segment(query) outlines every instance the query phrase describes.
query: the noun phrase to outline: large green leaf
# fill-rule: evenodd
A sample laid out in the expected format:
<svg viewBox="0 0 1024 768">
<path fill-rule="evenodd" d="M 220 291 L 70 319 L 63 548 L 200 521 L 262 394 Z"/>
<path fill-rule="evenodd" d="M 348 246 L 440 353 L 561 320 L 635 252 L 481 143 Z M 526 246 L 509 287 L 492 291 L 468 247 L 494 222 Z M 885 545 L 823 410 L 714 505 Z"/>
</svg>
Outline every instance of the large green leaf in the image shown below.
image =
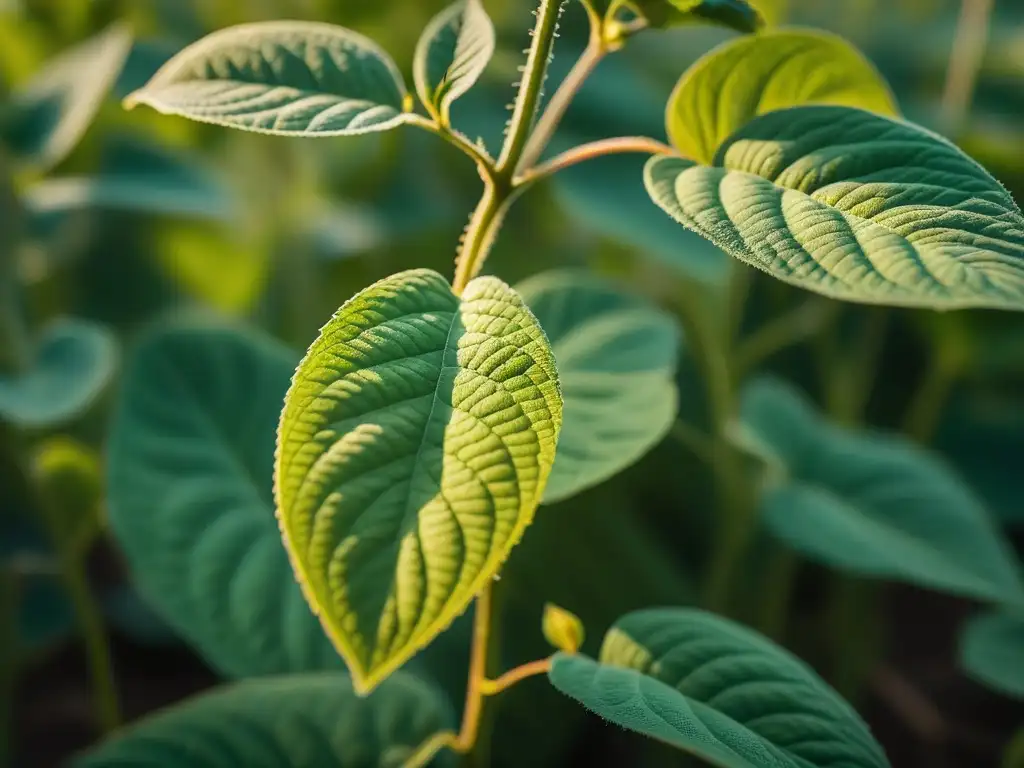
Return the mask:
<svg viewBox="0 0 1024 768">
<path fill-rule="evenodd" d="M 131 47 L 131 36 L 126 26 L 115 24 L 99 35 L 59 55 L 23 87 L 13 93 L 10 103 L 0 111 L 0 142 L 21 162 L 43 171 L 59 162 L 72 150 L 86 130 L 121 69 Z"/>
<path fill-rule="evenodd" d="M 964 629 L 960 641 L 960 664 L 969 675 L 992 689 L 1017 698 L 1024 699 L 1024 615 L 1004 613 L 986 613 L 971 620 Z"/>
<path fill-rule="evenodd" d="M 367 692 L 443 630 L 493 577 L 532 520 L 553 463 L 563 408 L 553 356 L 540 326 L 517 294 L 495 277 L 477 278 L 457 297 L 445 279 L 433 271 L 420 269 L 399 273 L 370 286 L 345 303 L 329 321 L 300 364 L 288 394 L 279 429 L 275 487 L 279 518 L 293 565 L 311 603 L 348 664 L 357 690 Z"/>
<path fill-rule="evenodd" d="M 142 592 L 166 620 L 219 670 L 233 677 L 339 667 L 341 663 L 304 600 L 290 570 L 273 512 L 272 483 L 275 426 L 297 357 L 272 340 L 219 323 L 184 318 L 149 329 L 129 359 L 108 442 L 108 510 L 111 526 Z"/>
<path fill-rule="evenodd" d="M 414 62 L 414 78 L 417 92 L 429 111 L 440 116 L 443 122 L 448 123 L 451 104 L 475 84 L 493 55 L 496 43 L 494 26 L 479 0 L 458 0 L 433 18 L 424 31 L 417 46 Z"/>
<path fill-rule="evenodd" d="M 948 309 L 965 307 L 1024 308 L 1024 217 L 1006 190 L 979 165 L 943 138 L 911 124 L 850 107 L 809 106 L 775 111 L 754 119 L 717 149 L 713 166 L 701 166 L 679 158 L 654 158 L 647 163 L 645 178 L 650 196 L 673 218 L 712 241 L 731 255 L 786 282 L 835 298 L 860 302 Z"/>
<path fill-rule="evenodd" d="M 144 103 L 166 114 L 180 115 L 199 121 L 268 134 L 316 136 L 351 135 L 390 129 L 405 121 L 409 98 L 400 73 L 388 55 L 368 38 L 345 28 L 315 22 L 279 21 L 244 24 L 217 31 L 188 47 L 167 62 L 146 85 L 126 98 L 126 107 Z"/>
<path fill-rule="evenodd" d="M 757 379 L 744 390 L 742 408 L 743 424 L 773 467 L 762 496 L 760 515 L 771 532 L 789 546 L 818 562 L 859 575 L 905 581 L 957 594 L 996 602 L 1024 605 L 1024 590 L 1011 548 L 969 488 L 939 460 L 899 436 L 848 431 L 823 421 L 800 394 L 776 379 Z"/>
<path fill-rule="evenodd" d="M 107 386 L 117 366 L 118 350 L 116 340 L 107 328 L 85 320 L 66 318 L 52 322 L 44 329 L 35 345 L 28 369 L 19 374 L 0 374 L 0 418 L 24 428 L 49 428 L 69 421 L 80 415 L 91 405 Z"/>
<path fill-rule="evenodd" d="M 720 768 L 887 768 L 888 760 L 854 710 L 804 663 L 761 636 L 737 624 L 699 610 L 663 608 L 640 611 L 625 616 L 606 634 L 598 663 L 583 656 L 557 655 L 548 676 L 554 685 L 592 711 L 618 725 L 674 745 Z"/>
<path fill-rule="evenodd" d="M 396 675 L 369 698 L 357 697 L 347 676 L 340 673 L 308 674 L 248 680 L 220 687 L 134 723 L 72 764 L 77 768 L 122 768 L 130 765 L 151 768 L 325 768 L 332 765 L 347 768 L 399 768 L 421 742 L 452 724 L 450 708 L 429 685 L 407 674 Z M 450 765 L 450 753 L 443 753 L 432 765 Z"/>
<path fill-rule="evenodd" d="M 856 49 L 840 37 L 826 32 L 797 29 L 779 29 L 728 41 L 708 53 L 689 68 L 678 82 L 667 105 L 666 124 L 671 143 L 685 156 L 702 163 L 711 164 L 718 148 L 726 139 L 756 116 L 775 110 L 809 104 L 830 104 L 857 107 L 885 114 L 896 114 L 897 110 L 890 90 L 873 65 Z"/>
<path fill-rule="evenodd" d="M 665 436 L 676 418 L 677 396 L 674 375 L 680 338 L 677 323 L 668 315 L 649 303 L 579 269 L 544 272 L 515 286 L 537 318 L 551 343 L 558 367 L 564 402 L 564 419 L 555 464 L 544 497 L 545 502 L 559 501 L 603 481 L 635 462 Z"/>
</svg>

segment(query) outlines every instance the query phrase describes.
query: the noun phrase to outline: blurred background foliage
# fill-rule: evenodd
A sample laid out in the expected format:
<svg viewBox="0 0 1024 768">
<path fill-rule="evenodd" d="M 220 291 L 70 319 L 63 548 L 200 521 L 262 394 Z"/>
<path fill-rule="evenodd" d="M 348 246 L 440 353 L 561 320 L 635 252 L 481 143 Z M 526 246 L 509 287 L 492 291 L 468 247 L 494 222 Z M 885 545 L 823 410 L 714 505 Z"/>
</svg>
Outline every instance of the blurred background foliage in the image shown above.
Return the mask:
<svg viewBox="0 0 1024 768">
<path fill-rule="evenodd" d="M 334 21 L 375 38 L 393 55 L 408 79 L 416 37 L 443 0 L 0 0 L 0 98 L 18 90 L 61 52 L 123 21 L 135 34 L 127 62 L 82 140 L 51 169 L 17 168 L 14 180 L 26 208 L 27 234 L 15 255 L 31 330 L 68 314 L 106 326 L 123 348 L 148 323 L 168 310 L 196 305 L 250 322 L 301 350 L 342 301 L 374 280 L 402 269 L 424 265 L 448 274 L 457 241 L 481 186 L 471 163 L 434 137 L 408 129 L 341 140 L 291 140 L 251 135 L 119 106 L 118 99 L 145 82 L 170 55 L 206 33 L 234 23 L 284 18 Z M 503 574 L 505 664 L 520 663 L 546 653 L 539 620 L 545 600 L 567 607 L 583 619 L 591 646 L 619 614 L 650 605 L 691 603 L 708 541 L 710 480 L 686 448 L 670 438 L 625 474 L 566 502 L 544 508 Z M 1024 525 L 1019 473 L 1024 449 L 1024 316 L 975 310 L 949 314 L 888 310 L 878 344 L 877 376 L 863 411 L 870 424 L 897 428 L 923 375 L 938 365 L 937 407 L 910 425 L 918 440 L 932 444 L 963 473 L 1011 533 Z M 758 0 L 770 21 L 831 29 L 858 45 L 887 77 L 906 116 L 951 137 L 1006 184 L 1019 202 L 1024 196 L 1024 2 L 996 0 L 976 88 L 964 105 L 948 94 L 947 68 L 960 14 L 959 0 Z M 651 203 L 642 186 L 639 157 L 623 156 L 587 163 L 540 185 L 515 206 L 487 268 L 510 283 L 556 266 L 588 266 L 669 305 L 696 290 L 713 299 L 724 288 L 729 261 L 713 246 L 679 228 Z M 897 766 L 988 766 L 1023 712 L 967 683 L 954 670 L 951 647 L 963 605 L 901 587 L 867 613 L 877 625 L 850 630 L 870 637 L 890 618 L 888 660 L 911 693 L 866 691 L 864 705 Z M 15 765 L 48 766 L 95 739 L 85 676 L 71 634 L 72 612 L 58 583 L 48 539 L 23 512 L 31 506 L 22 471 L 6 459 L 0 469 L 0 555 L 17 577 L 18 624 L 11 658 L 25 659 L 14 700 Z M 703 26 L 645 34 L 602 64 L 569 112 L 551 150 L 605 136 L 639 134 L 664 139 L 664 101 L 684 68 L 732 33 Z M 214 678 L 133 591 L 111 542 L 90 534 L 87 563 L 115 645 L 113 662 L 129 718 L 213 683 Z M 597 723 L 539 679 L 511 691 L 501 703 L 492 747 L 503 765 L 523 765 L 526 753 L 542 764 L 623 764 L 647 753 L 655 765 L 677 764 L 653 747 Z M 499 33 L 499 50 L 481 85 L 454 107 L 455 126 L 498 147 L 534 6 L 530 0 L 485 0 Z M 466 616 L 415 661 L 461 702 L 468 638 Z M 770 367 L 800 382 L 840 418 L 843 398 L 818 373 L 813 343 L 773 356 Z M 108 385 L 85 417 L 60 432 L 94 457 L 102 452 L 110 400 Z M 872 333 L 879 311 L 847 306 L 836 309 L 840 358 L 850 357 Z M 569 3 L 549 79 L 562 76 L 586 43 L 586 25 L 579 4 Z M 750 327 L 800 302 L 801 295 L 785 285 L 758 279 L 750 296 Z M 703 390 L 685 359 L 679 374 L 683 418 L 700 424 Z M 940 750 L 921 734 L 919 694 L 953 724 Z M 826 610 L 815 570 L 808 567 L 796 610 L 811 616 Z M 810 637 L 793 641 L 827 675 L 837 674 Z M 752 593 L 764 573 L 754 561 L 748 567 Z"/>
</svg>

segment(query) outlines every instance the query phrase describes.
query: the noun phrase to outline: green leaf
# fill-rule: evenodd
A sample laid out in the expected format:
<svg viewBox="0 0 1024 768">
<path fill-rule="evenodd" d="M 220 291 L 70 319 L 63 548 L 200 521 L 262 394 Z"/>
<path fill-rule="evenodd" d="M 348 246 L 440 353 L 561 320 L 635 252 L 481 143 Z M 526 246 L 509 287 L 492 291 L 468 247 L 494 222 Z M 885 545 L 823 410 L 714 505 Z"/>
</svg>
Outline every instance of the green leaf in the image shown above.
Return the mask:
<svg viewBox="0 0 1024 768">
<path fill-rule="evenodd" d="M 581 656 L 556 655 L 549 677 L 556 687 L 602 717 L 622 727 L 664 741 L 721 768 L 886 768 L 890 763 L 856 712 L 803 662 L 756 633 L 730 621 L 697 609 L 648 609 L 626 615 L 605 635 L 599 663 Z"/>
<path fill-rule="evenodd" d="M 552 352 L 537 322 L 515 291 L 489 276 L 471 281 L 459 298 L 440 274 L 419 268 L 399 273 L 374 284 L 345 303 L 327 323 L 299 366 L 286 399 L 279 429 L 275 483 L 278 514 L 291 561 L 309 598 L 349 667 L 357 690 L 366 693 L 431 640 L 458 616 L 496 573 L 531 521 L 553 464 L 563 407 Z"/>
<path fill-rule="evenodd" d="M 144 103 L 165 114 L 179 115 L 199 121 L 267 134 L 317 136 L 353 135 L 393 128 L 405 121 L 408 95 L 400 73 L 391 58 L 373 41 L 348 29 L 316 22 L 278 21 L 238 25 L 218 31 L 189 46 L 167 62 L 147 84 L 124 100 L 128 108 Z"/>
<path fill-rule="evenodd" d="M 424 30 L 416 49 L 413 65 L 416 90 L 427 109 L 445 124 L 449 123 L 449 112 L 451 104 L 470 89 L 480 77 L 494 53 L 496 42 L 494 26 L 479 0 L 459 0 L 435 16 Z"/>
<path fill-rule="evenodd" d="M 564 420 L 555 463 L 543 501 L 556 502 L 598 484 L 636 462 L 665 436 L 676 418 L 677 391 L 674 379 L 680 333 L 674 318 L 639 297 L 618 290 L 615 286 L 582 270 L 565 269 L 541 273 L 517 285 L 516 290 L 536 316 L 551 343 L 559 373 L 564 402 Z"/>
<path fill-rule="evenodd" d="M 960 639 L 960 665 L 971 677 L 994 690 L 1016 698 L 1024 699 L 1024 616 L 1005 613 L 986 613 L 971 620 L 965 628 Z"/>
<path fill-rule="evenodd" d="M 634 8 L 639 15 L 646 19 L 651 27 L 659 29 L 695 24 L 709 23 L 733 29 L 742 32 L 753 32 L 760 28 L 763 21 L 757 10 L 745 0 L 625 0 L 625 4 Z"/>
<path fill-rule="evenodd" d="M 1024 309 L 1024 216 L 1003 187 L 984 169 L 943 138 L 911 124 L 850 107 L 808 106 L 772 112 L 754 119 L 717 149 L 713 168 L 670 157 L 652 158 L 644 169 L 649 194 L 670 216 L 708 239 L 734 257 L 781 280 L 830 297 L 857 302 L 948 309 L 970 307 Z"/>
<path fill-rule="evenodd" d="M 107 386 L 117 365 L 118 351 L 115 338 L 105 327 L 84 320 L 67 318 L 54 321 L 45 328 L 37 341 L 29 368 L 21 374 L 0 374 L 0 418 L 22 428 L 48 428 L 71 421 L 88 409 Z"/>
<path fill-rule="evenodd" d="M 55 165 L 71 151 L 85 132 L 122 68 L 131 47 L 131 34 L 124 24 L 114 24 L 99 35 L 63 53 L 50 62 L 26 85 L 12 94 L 11 101 L 0 113 L 0 140 L 18 161 L 40 170 L 46 170 Z"/>
<path fill-rule="evenodd" d="M 1007 604 L 1024 605 L 1024 590 L 1011 548 L 968 487 L 939 460 L 901 437 L 841 429 L 822 420 L 800 394 L 776 379 L 756 379 L 743 392 L 742 419 L 746 428 L 760 442 L 781 472 L 770 478 L 762 496 L 760 516 L 773 535 L 809 558 L 829 566 L 863 576 L 903 581 L 960 595 Z"/>
<path fill-rule="evenodd" d="M 450 706 L 429 686 L 411 675 L 397 675 L 370 698 L 357 697 L 347 676 L 339 673 L 304 674 L 242 681 L 214 689 L 134 723 L 72 764 L 77 768 L 121 768 L 128 765 L 154 768 L 318 768 L 329 766 L 360 768 L 399 768 L 421 742 L 451 724 Z M 450 753 L 445 753 L 430 765 L 450 764 Z"/>
<path fill-rule="evenodd" d="M 272 493 L 274 438 L 276 422 L 297 356 L 270 339 L 227 325 L 192 317 L 157 324 L 143 335 L 128 362 L 108 441 L 108 511 L 111 527 L 143 595 L 170 625 L 200 651 L 220 672 L 237 677 L 339 667 L 340 663 L 291 574 L 274 515 Z"/>
<path fill-rule="evenodd" d="M 728 41 L 703 56 L 686 71 L 674 89 L 667 106 L 666 125 L 670 141 L 685 156 L 705 164 L 713 164 L 717 149 L 726 139 L 757 116 L 776 110 L 810 104 L 844 105 L 892 115 L 898 111 L 888 86 L 878 71 L 858 50 L 838 36 L 817 30 L 779 29 Z"/>
<path fill-rule="evenodd" d="M 100 463 L 97 455 L 86 446 L 68 437 L 58 436 L 45 441 L 35 450 L 30 467 L 33 483 L 45 508 L 53 536 L 60 538 L 67 552 L 76 555 L 84 553 L 102 528 L 101 506 L 103 501 Z"/>
</svg>

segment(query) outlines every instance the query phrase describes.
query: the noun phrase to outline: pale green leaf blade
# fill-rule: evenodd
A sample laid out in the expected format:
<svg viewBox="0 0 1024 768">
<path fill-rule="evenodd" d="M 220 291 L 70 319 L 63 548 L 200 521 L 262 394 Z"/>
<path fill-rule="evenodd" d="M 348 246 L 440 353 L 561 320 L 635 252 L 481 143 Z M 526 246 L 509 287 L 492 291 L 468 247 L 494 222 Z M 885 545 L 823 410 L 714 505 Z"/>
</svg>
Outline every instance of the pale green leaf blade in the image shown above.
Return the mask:
<svg viewBox="0 0 1024 768">
<path fill-rule="evenodd" d="M 123 729 L 73 763 L 75 768 L 124 768 L 131 765 L 158 768 L 325 768 L 331 766 L 370 768 L 399 768 L 421 742 L 452 725 L 451 707 L 425 682 L 403 673 L 388 681 L 372 697 L 362 698 L 356 694 L 347 675 L 340 673 L 308 673 L 248 680 L 222 686 L 165 709 Z M 451 753 L 442 753 L 431 766 L 451 765 Z"/>
<path fill-rule="evenodd" d="M 858 50 L 838 36 L 817 30 L 779 29 L 728 41 L 712 50 L 692 65 L 679 80 L 668 102 L 666 113 L 666 127 L 671 142 L 684 156 L 705 164 L 711 164 L 719 147 L 725 140 L 755 117 L 776 110 L 810 104 L 827 104 L 857 107 L 884 114 L 895 115 L 898 111 L 888 86 L 878 71 Z"/>
<path fill-rule="evenodd" d="M 696 609 L 661 608 L 634 612 L 623 617 L 606 634 L 598 663 L 584 657 L 557 655 L 549 675 L 553 685 L 597 714 L 625 728 L 659 739 L 723 768 L 827 768 L 840 765 L 850 768 L 888 768 L 888 760 L 857 713 L 803 662 L 756 633 L 730 621 Z"/>
<path fill-rule="evenodd" d="M 971 619 L 965 628 L 960 639 L 960 665 L 971 677 L 994 690 L 1013 697 L 1024 699 L 1024 616 L 1005 613 L 988 613 Z"/>
<path fill-rule="evenodd" d="M 292 136 L 338 136 L 387 130 L 405 122 L 408 94 L 397 66 L 377 44 L 352 30 L 318 22 L 278 21 L 244 24 L 216 31 L 190 46 L 168 61 L 144 87 L 127 97 L 126 105 L 146 104 L 165 114 L 179 115 L 198 121 L 256 132 Z"/>
<path fill-rule="evenodd" d="M 565 269 L 542 273 L 517 285 L 516 290 L 537 317 L 551 344 L 558 367 L 564 402 L 564 421 L 555 464 L 543 499 L 548 503 L 563 500 L 603 481 L 636 462 L 665 436 L 677 416 L 677 391 L 674 380 L 680 332 L 673 318 L 648 302 L 582 270 Z"/>
<path fill-rule="evenodd" d="M 732 256 L 783 281 L 834 298 L 855 302 L 948 309 L 972 307 L 1024 309 L 1024 216 L 1005 189 L 979 165 L 945 139 L 912 124 L 849 107 L 811 106 L 775 111 L 754 119 L 719 148 L 713 168 L 674 158 L 653 158 L 646 166 L 645 179 L 650 196 L 674 219 L 710 240 Z"/>
<path fill-rule="evenodd" d="M 822 421 L 798 392 L 773 378 L 752 381 L 743 394 L 742 419 L 747 428 L 773 453 L 786 475 L 774 479 L 764 493 L 759 514 L 772 534 L 804 555 L 826 565 L 863 576 L 904 581 L 965 596 L 1007 604 L 1024 605 L 1024 589 L 1011 548 L 972 492 L 941 461 L 899 436 L 845 430 Z"/>
<path fill-rule="evenodd" d="M 15 91 L 0 115 L 0 143 L 6 146 L 16 160 L 40 170 L 46 170 L 58 163 L 73 149 L 87 129 L 122 68 L 131 48 L 132 36 L 125 24 L 114 24 L 102 33 L 60 54 L 23 87 Z"/>
<path fill-rule="evenodd" d="M 447 122 L 451 104 L 470 89 L 476 83 L 494 54 L 496 43 L 495 29 L 480 0 L 458 0 L 433 18 L 424 30 L 417 45 L 414 61 L 414 81 L 418 95 L 430 112 L 440 115 L 443 121 Z"/>
<path fill-rule="evenodd" d="M 28 369 L 21 373 L 0 374 L 0 418 L 23 428 L 50 428 L 70 421 L 85 412 L 104 391 L 116 370 L 119 352 L 116 339 L 106 327 L 81 319 L 65 318 L 56 320 L 44 328 L 35 345 Z"/>
<path fill-rule="evenodd" d="M 301 594 L 290 568 L 274 515 L 272 484 L 275 427 L 297 356 L 271 339 L 225 324 L 191 317 L 159 324 L 145 332 L 130 358 L 116 406 L 107 452 L 109 522 L 139 588 L 158 613 L 220 672 L 237 677 L 341 667 L 341 662 Z"/>
<path fill-rule="evenodd" d="M 553 356 L 539 324 L 513 289 L 493 277 L 477 278 L 457 297 L 445 279 L 433 271 L 420 269 L 399 273 L 370 286 L 345 303 L 323 329 L 296 371 L 279 426 L 275 484 L 278 514 L 292 563 L 310 600 L 349 667 L 358 691 L 370 690 L 450 624 L 497 571 L 532 520 L 553 463 L 563 408 Z"/>
</svg>

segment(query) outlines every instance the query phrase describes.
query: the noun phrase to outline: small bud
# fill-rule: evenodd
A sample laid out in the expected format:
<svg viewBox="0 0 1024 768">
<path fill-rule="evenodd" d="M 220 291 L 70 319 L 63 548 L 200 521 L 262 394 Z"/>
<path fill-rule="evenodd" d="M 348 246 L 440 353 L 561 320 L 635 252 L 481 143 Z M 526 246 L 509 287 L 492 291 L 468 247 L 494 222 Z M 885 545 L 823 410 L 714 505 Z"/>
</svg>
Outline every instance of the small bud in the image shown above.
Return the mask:
<svg viewBox="0 0 1024 768">
<path fill-rule="evenodd" d="M 542 619 L 542 631 L 546 639 L 551 645 L 568 654 L 575 654 L 582 644 L 585 634 L 583 624 L 576 615 L 552 603 L 545 603 Z"/>
</svg>

